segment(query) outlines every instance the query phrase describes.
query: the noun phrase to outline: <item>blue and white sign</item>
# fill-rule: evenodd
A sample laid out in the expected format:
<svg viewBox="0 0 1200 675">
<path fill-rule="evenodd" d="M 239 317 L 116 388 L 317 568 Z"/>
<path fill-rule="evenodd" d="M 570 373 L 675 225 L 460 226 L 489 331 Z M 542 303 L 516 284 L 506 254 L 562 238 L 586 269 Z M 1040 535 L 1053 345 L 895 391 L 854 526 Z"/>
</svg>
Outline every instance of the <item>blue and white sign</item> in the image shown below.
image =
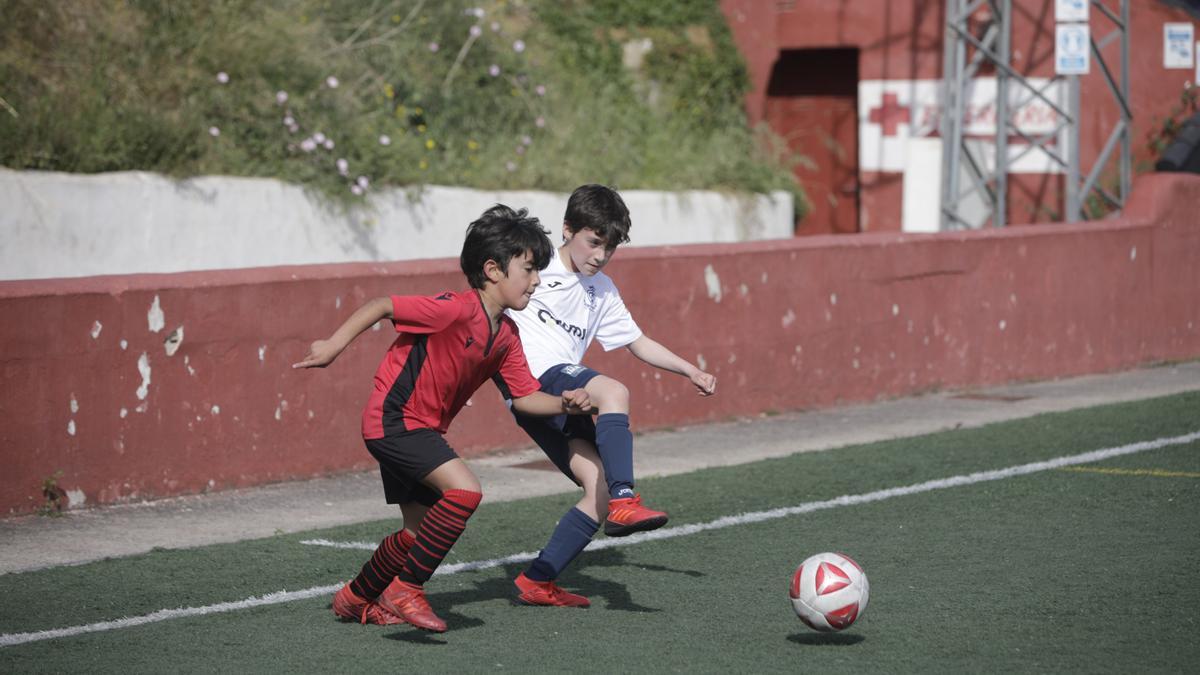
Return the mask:
<svg viewBox="0 0 1200 675">
<path fill-rule="evenodd" d="M 1089 73 L 1090 61 L 1090 53 L 1089 49 L 1090 33 L 1088 24 L 1057 24 L 1056 29 L 1055 56 L 1055 72 L 1059 75 L 1082 75 Z"/>
<path fill-rule="evenodd" d="M 1192 23 L 1167 23 L 1163 25 L 1164 48 L 1163 62 L 1164 68 L 1173 69 L 1191 69 L 1194 61 L 1194 29 Z"/>
<path fill-rule="evenodd" d="M 1056 22 L 1088 22 L 1090 1 L 1088 0 L 1056 0 L 1055 9 L 1055 18 Z"/>
</svg>

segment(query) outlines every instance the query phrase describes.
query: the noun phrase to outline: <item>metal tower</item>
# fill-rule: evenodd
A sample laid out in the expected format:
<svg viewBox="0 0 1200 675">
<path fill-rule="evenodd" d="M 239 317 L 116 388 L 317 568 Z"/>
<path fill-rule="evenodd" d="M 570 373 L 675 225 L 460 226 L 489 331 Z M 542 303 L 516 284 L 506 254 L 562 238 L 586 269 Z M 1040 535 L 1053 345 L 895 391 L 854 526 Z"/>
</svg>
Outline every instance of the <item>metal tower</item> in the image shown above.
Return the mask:
<svg viewBox="0 0 1200 675">
<path fill-rule="evenodd" d="M 1115 28 L 1099 40 L 1093 30 L 1089 48 L 1093 66 L 1102 72 L 1121 113 L 1096 161 L 1084 175 L 1079 156 L 1080 86 L 1079 75 L 1055 76 L 1039 87 L 1011 66 L 1012 0 L 947 0 L 944 46 L 943 115 L 940 127 L 943 141 L 941 230 L 1007 225 L 1008 172 L 1013 163 L 1029 152 L 1041 151 L 1065 173 L 1065 221 L 1074 222 L 1086 217 L 1084 206 L 1092 196 L 1117 209 L 1123 208 L 1131 183 L 1131 112 L 1129 106 L 1129 0 L 1115 0 L 1120 7 L 1115 13 L 1106 6 L 1114 0 L 1090 0 L 1094 27 L 1096 13 L 1106 18 Z M 996 118 L 994 142 L 967 138 L 965 115 L 973 81 L 985 64 L 996 72 Z M 1013 124 L 1013 114 L 1037 98 L 1057 113 L 1055 129 L 1032 137 Z M 1116 195 L 1097 182 L 1119 145 Z M 1104 47 L 1119 39 L 1119 83 L 1103 56 Z M 1009 140 L 1019 136 L 1026 144 L 1017 154 L 1011 154 Z M 1054 95 L 1054 91 L 1065 92 L 1065 102 Z"/>
</svg>

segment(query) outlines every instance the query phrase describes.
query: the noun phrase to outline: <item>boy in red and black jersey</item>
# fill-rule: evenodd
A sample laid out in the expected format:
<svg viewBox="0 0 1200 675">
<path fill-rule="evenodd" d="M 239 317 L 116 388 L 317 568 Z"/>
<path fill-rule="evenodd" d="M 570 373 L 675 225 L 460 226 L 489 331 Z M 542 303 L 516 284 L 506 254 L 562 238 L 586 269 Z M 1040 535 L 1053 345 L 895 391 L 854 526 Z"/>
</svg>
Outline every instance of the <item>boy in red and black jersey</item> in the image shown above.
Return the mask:
<svg viewBox="0 0 1200 675">
<path fill-rule="evenodd" d="M 557 397 L 541 392 L 528 367 L 516 327 L 504 310 L 525 308 L 552 253 L 552 245 L 536 219 L 498 204 L 469 226 L 459 263 L 472 289 L 433 296 L 391 296 L 365 302 L 328 340 L 317 340 L 295 368 L 327 367 L 358 335 L 381 319 L 390 319 L 400 334 L 387 352 L 374 377 L 374 389 L 363 415 L 362 430 L 367 449 L 379 461 L 387 502 L 400 504 L 405 527 L 384 539 L 358 576 L 335 594 L 332 610 L 340 617 L 368 623 L 389 624 L 406 622 L 422 629 L 443 632 L 447 625 L 431 610 L 422 587 L 462 533 L 482 498 L 479 481 L 443 438 L 449 424 L 481 384 L 492 378 L 514 410 L 529 415 L 587 414 L 591 404 L 584 389 L 569 390 Z"/>
</svg>

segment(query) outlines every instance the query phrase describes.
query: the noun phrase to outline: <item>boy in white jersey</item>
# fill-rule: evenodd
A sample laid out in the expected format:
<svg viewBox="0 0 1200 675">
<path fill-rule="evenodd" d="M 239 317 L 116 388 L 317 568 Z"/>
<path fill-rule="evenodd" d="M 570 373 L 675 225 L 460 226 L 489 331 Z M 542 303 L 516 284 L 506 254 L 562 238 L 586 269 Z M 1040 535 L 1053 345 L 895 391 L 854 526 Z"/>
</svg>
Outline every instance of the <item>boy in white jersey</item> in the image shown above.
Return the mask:
<svg viewBox="0 0 1200 675">
<path fill-rule="evenodd" d="M 515 413 L 516 420 L 561 471 L 585 490 L 582 499 L 560 520 L 540 556 L 515 580 L 521 603 L 536 605 L 588 607 L 588 598 L 566 592 L 553 582 L 594 536 L 603 517 L 606 535 L 622 536 L 663 526 L 669 518 L 666 513 L 646 508 L 633 490 L 632 435 L 629 428 L 629 390 L 621 383 L 582 365 L 583 356 L 594 338 L 607 350 L 626 346 L 634 356 L 655 367 L 687 377 L 703 397 L 715 393 L 716 379 L 642 333 L 626 308 L 613 281 L 601 270 L 611 259 L 619 244 L 629 242 L 630 219 L 628 209 L 617 192 L 602 185 L 585 185 L 575 190 L 569 199 L 563 226 L 564 242 L 541 275 L 541 281 L 525 310 L 508 312 L 519 328 L 526 358 L 543 391 L 551 394 L 583 387 L 599 413 L 595 422 L 587 416 L 531 417 Z"/>
</svg>

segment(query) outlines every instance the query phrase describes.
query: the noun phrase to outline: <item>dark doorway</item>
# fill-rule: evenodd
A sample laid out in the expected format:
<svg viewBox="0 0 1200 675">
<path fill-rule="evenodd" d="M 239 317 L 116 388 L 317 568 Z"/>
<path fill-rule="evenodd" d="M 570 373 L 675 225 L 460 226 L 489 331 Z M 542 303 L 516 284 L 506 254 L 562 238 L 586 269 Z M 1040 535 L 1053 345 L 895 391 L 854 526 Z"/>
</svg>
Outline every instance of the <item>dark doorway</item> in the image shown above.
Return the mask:
<svg viewBox="0 0 1200 675">
<path fill-rule="evenodd" d="M 812 209 L 796 227 L 797 235 L 859 232 L 858 124 L 857 101 L 859 50 L 854 48 L 782 50 L 773 68 L 767 91 L 765 118 L 773 130 L 784 138 L 792 150 L 804 156 L 806 160 L 794 170 L 806 193 Z"/>
</svg>

